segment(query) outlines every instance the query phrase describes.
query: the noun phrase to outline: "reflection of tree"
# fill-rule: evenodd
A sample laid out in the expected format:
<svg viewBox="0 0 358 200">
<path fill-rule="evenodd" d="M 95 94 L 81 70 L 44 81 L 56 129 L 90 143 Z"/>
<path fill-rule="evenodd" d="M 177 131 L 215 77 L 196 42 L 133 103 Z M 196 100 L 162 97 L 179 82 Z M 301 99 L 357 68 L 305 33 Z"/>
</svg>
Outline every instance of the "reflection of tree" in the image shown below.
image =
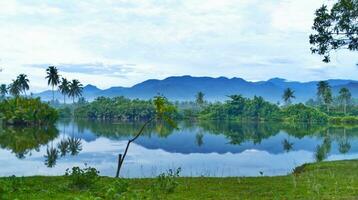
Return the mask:
<svg viewBox="0 0 358 200">
<path fill-rule="evenodd" d="M 203 141 L 204 134 L 200 132 L 196 134 L 196 143 L 199 147 L 203 145 L 204 142 Z"/>
<path fill-rule="evenodd" d="M 61 157 L 66 156 L 66 155 L 69 151 L 69 143 L 67 139 L 62 139 L 57 146 L 59 150 L 60 154 L 61 152 Z"/>
<path fill-rule="evenodd" d="M 57 137 L 58 131 L 56 127 L 52 126 L 48 126 L 44 127 L 5 127 L 2 129 L 0 129 L 0 147 L 2 148 L 11 150 L 17 157 L 21 159 L 26 157 L 27 154 L 31 153 L 32 149 L 33 150 L 39 151 L 40 146 L 46 144 L 50 141 Z"/>
<path fill-rule="evenodd" d="M 54 167 L 56 164 L 56 162 L 58 158 L 58 150 L 52 146 L 51 147 L 47 147 L 47 149 L 45 157 L 45 165 L 50 168 Z"/>
<path fill-rule="evenodd" d="M 293 148 L 293 143 L 288 140 L 289 139 L 285 139 L 282 141 L 283 149 L 287 152 L 288 152 L 292 150 Z"/>
<path fill-rule="evenodd" d="M 78 155 L 78 154 L 82 149 L 82 144 L 81 139 L 73 137 L 72 137 L 68 139 L 68 145 L 69 143 L 68 149 L 71 155 L 73 156 Z"/>
<path fill-rule="evenodd" d="M 256 144 L 261 142 L 262 140 L 278 133 L 280 127 L 273 123 L 242 123 L 226 121 L 220 121 L 222 122 L 214 121 L 200 121 L 198 125 L 203 128 L 203 130 L 212 134 L 219 135 L 221 134 L 226 136 L 229 140 L 231 144 L 239 145 L 244 142 L 248 141 L 252 141 Z"/>
<path fill-rule="evenodd" d="M 102 136 L 113 139 L 122 139 L 134 136 L 144 123 L 140 122 L 120 122 L 98 121 L 78 120 L 76 122 L 79 130 L 90 129 L 96 136 Z M 160 137 L 166 137 L 173 133 L 174 128 L 163 123 L 152 123 L 147 126 L 142 135 L 143 136 L 151 137 L 153 135 L 157 135 Z"/>
<path fill-rule="evenodd" d="M 317 162 L 320 162 L 324 160 L 328 157 L 328 155 L 331 150 L 331 139 L 328 134 L 324 139 L 322 144 L 316 147 L 315 158 Z"/>
<path fill-rule="evenodd" d="M 339 142 L 339 152 L 343 154 L 344 154 L 348 153 L 351 147 L 351 145 L 348 140 L 346 132 L 346 130 L 347 129 L 343 128 L 343 138 L 342 136 Z"/>
</svg>

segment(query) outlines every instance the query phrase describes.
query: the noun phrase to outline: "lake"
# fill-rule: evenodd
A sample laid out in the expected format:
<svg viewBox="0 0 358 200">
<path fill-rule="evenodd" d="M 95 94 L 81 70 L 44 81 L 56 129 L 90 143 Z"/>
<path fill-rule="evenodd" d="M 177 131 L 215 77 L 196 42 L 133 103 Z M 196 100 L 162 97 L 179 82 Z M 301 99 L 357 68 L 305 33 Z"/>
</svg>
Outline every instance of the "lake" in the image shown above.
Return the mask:
<svg viewBox="0 0 358 200">
<path fill-rule="evenodd" d="M 358 159 L 358 127 L 349 127 L 337 126 L 333 127 L 316 125 L 298 124 L 291 125 L 276 123 L 201 122 L 191 122 L 181 121 L 178 129 L 157 125 L 151 125 L 138 140 L 131 144 L 121 172 L 121 177 L 153 177 L 169 169 L 182 168 L 181 176 L 211 176 L 215 177 L 236 176 L 284 175 L 290 173 L 297 166 L 310 162 L 316 162 L 327 160 Z M 114 176 L 116 172 L 118 154 L 123 152 L 128 139 L 138 131 L 141 125 L 140 123 L 120 123 L 85 121 L 74 122 L 67 120 L 62 120 L 53 127 L 22 128 L 16 127 L 1 127 L 0 132 L 0 176 L 63 175 L 67 169 L 76 166 L 84 167 L 85 165 L 97 168 L 104 176 Z"/>
</svg>

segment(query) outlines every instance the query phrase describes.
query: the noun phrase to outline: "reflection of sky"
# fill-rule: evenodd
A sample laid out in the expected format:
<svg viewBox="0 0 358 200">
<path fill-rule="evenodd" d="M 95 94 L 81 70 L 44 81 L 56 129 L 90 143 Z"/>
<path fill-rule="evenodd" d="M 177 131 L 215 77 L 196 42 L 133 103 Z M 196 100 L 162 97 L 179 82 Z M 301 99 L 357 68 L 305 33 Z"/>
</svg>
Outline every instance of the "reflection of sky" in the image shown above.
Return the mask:
<svg viewBox="0 0 358 200">
<path fill-rule="evenodd" d="M 151 138 L 143 137 L 131 145 L 126 160 L 122 169 L 122 176 L 127 177 L 142 177 L 155 176 L 171 168 L 182 168 L 181 176 L 259 176 L 260 171 L 267 175 L 283 175 L 291 172 L 293 168 L 304 163 L 314 161 L 314 152 L 317 146 L 322 143 L 322 138 L 317 138 L 313 136 L 307 136 L 299 139 L 282 132 L 263 140 L 260 144 L 255 144 L 251 141 L 247 141 L 240 145 L 233 145 L 222 135 L 213 135 L 208 133 L 204 133 L 202 146 L 196 145 L 196 131 L 191 132 L 187 129 L 183 131 L 178 131 L 170 135 L 166 138 L 161 138 L 152 135 Z M 73 134 L 79 137 L 87 138 L 82 140 L 82 150 L 78 156 L 67 156 L 58 158 L 55 168 L 47 168 L 44 163 L 45 159 L 46 146 L 42 146 L 39 152 L 33 151 L 22 160 L 18 159 L 8 150 L 0 149 L 0 176 L 4 176 L 15 175 L 19 176 L 38 175 L 60 175 L 64 174 L 65 170 L 74 166 L 84 166 L 84 162 L 90 166 L 95 167 L 100 171 L 102 175 L 113 176 L 116 170 L 118 153 L 123 153 L 126 144 L 126 140 L 115 140 L 103 137 L 96 137 L 87 128 L 83 132 Z M 350 139 L 351 149 L 347 154 L 340 154 L 338 151 L 338 146 L 337 142 L 332 142 L 332 150 L 327 160 L 337 160 L 354 158 L 358 158 L 358 151 L 357 138 Z M 293 150 L 287 153 L 283 151 L 282 140 L 288 138 L 293 144 Z M 59 135 L 57 139 L 52 142 L 55 147 L 64 135 Z M 69 127 L 67 132 L 71 132 Z"/>
</svg>

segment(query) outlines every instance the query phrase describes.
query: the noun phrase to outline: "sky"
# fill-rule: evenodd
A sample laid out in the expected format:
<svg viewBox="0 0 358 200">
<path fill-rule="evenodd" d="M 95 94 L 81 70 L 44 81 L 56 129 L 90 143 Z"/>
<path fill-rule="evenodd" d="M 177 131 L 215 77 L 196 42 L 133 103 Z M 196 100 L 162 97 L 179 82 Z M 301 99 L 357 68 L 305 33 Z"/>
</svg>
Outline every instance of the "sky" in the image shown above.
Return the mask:
<svg viewBox="0 0 358 200">
<path fill-rule="evenodd" d="M 104 89 L 113 86 L 130 86 L 148 79 L 161 79 L 171 76 L 190 75 L 195 76 L 230 77 L 239 77 L 252 81 L 265 80 L 276 77 L 299 81 L 319 80 L 333 78 L 358 79 L 357 53 L 344 50 L 333 53 L 331 63 L 323 63 L 321 57 L 310 54 L 309 38 L 315 10 L 323 4 L 332 4 L 333 0 L 184 0 L 94 0 L 78 1 L 66 0 L 60 1 L 44 0 L 40 1 L 28 0 L 0 0 L 0 68 L 0 83 L 8 83 L 20 73 L 28 74 L 30 81 L 31 91 L 38 92 L 49 88 L 45 79 L 45 70 L 50 64 L 58 67 L 62 76 L 71 79 L 79 79 L 84 85 L 92 84 Z"/>
</svg>

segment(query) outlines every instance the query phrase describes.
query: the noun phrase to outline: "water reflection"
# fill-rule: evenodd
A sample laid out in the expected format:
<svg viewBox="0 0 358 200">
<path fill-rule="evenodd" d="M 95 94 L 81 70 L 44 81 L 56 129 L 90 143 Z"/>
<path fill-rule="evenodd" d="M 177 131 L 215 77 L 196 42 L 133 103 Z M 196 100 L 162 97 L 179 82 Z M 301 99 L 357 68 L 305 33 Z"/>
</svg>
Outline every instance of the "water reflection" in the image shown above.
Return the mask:
<svg viewBox="0 0 358 200">
<path fill-rule="evenodd" d="M 192 176 L 198 176 L 202 175 L 211 176 L 258 176 L 260 171 L 267 175 L 281 175 L 290 172 L 295 166 L 308 162 L 338 159 L 358 158 L 358 127 L 331 127 L 319 125 L 299 124 L 255 123 L 244 123 L 209 121 L 194 122 L 182 121 L 177 131 L 168 126 L 151 124 L 135 143 L 129 152 L 122 176 L 134 177 L 153 176 L 169 168 L 183 167 L 183 175 Z M 90 121 L 78 121 L 74 123 L 69 120 L 63 120 L 58 123 L 56 127 L 35 127 L 31 128 L 3 127 L 0 131 L 0 176 L 9 175 L 36 175 L 63 174 L 66 168 L 86 163 L 99 169 L 103 175 L 114 176 L 118 154 L 123 152 L 126 141 L 137 132 L 141 125 L 140 123 L 121 123 Z M 28 171 L 22 170 L 22 167 L 33 170 Z"/>
</svg>

